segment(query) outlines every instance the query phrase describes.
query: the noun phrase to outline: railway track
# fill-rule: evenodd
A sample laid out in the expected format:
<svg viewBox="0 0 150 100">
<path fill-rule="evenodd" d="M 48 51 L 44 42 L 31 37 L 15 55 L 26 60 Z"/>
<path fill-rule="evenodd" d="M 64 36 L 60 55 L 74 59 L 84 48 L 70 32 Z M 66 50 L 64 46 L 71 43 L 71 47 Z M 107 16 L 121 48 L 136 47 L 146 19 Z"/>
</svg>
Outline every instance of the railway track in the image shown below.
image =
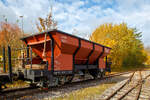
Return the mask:
<svg viewBox="0 0 150 100">
<path fill-rule="evenodd" d="M 139 72 L 133 72 L 131 76 L 122 84 L 118 85 L 120 86 L 115 88 L 118 88 L 114 90 L 115 89 L 109 89 L 111 90 L 107 91 L 107 96 L 105 92 L 100 98 L 102 98 L 99 100 L 144 100 L 142 99 L 140 99 L 142 88 L 145 81 L 150 75 L 150 74 L 146 75 L 147 76 L 142 75 L 142 71 L 137 71 Z M 145 100 L 149 100 L 150 99 L 143 99 Z"/>
<path fill-rule="evenodd" d="M 98 79 L 94 79 L 96 80 L 92 79 L 81 81 L 74 82 L 67 84 L 65 84 L 61 86 L 51 87 L 52 88 L 45 90 L 44 88 L 44 90 L 37 87 L 36 88 L 28 87 L 22 88 L 18 89 L 20 88 L 9 90 L 11 89 L 7 90 L 4 90 L 3 93 L 0 94 L 0 100 L 3 99 L 15 98 L 19 98 L 24 96 L 38 93 L 45 93 L 51 91 L 59 91 L 60 89 L 64 89 L 75 86 L 84 84 L 88 84 L 89 82 L 94 83 L 98 81 L 100 81 L 100 82 L 108 79 L 114 77 L 122 75 L 132 73 L 130 72 L 122 72 L 124 73 L 111 74 L 107 76 L 103 77 L 105 78 Z M 86 85 L 84 86 L 82 87 L 86 87 Z M 90 86 L 87 86 L 87 88 L 88 87 Z"/>
</svg>

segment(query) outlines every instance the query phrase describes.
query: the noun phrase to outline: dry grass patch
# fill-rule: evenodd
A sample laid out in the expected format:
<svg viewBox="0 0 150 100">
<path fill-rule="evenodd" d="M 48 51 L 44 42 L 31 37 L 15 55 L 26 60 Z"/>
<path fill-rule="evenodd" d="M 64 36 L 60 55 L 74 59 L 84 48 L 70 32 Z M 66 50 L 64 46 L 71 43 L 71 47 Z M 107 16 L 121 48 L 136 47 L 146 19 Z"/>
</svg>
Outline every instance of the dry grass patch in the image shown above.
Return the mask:
<svg viewBox="0 0 150 100">
<path fill-rule="evenodd" d="M 93 99 L 97 97 L 96 96 L 100 95 L 102 93 L 108 88 L 115 84 L 116 83 L 108 83 L 106 84 L 102 84 L 97 86 L 86 88 L 81 89 L 70 93 L 68 94 L 64 94 L 66 95 L 56 98 L 51 99 L 53 100 L 89 100 L 87 99 L 91 100 L 95 100 Z"/>
<path fill-rule="evenodd" d="M 25 82 L 21 80 L 17 80 L 19 81 L 14 81 L 13 84 L 7 84 L 5 85 L 9 88 L 20 88 L 28 86 L 29 85 Z"/>
</svg>

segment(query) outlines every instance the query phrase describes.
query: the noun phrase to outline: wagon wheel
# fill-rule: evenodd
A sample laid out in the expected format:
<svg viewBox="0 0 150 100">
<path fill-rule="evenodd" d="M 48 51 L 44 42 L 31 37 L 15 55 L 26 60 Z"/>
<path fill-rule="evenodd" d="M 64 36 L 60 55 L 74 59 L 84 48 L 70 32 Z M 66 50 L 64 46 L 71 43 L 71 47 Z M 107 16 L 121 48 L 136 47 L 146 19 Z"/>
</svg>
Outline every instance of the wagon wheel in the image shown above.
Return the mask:
<svg viewBox="0 0 150 100">
<path fill-rule="evenodd" d="M 65 84 L 65 77 L 64 76 L 60 76 L 57 78 L 58 82 L 58 83 L 56 84 L 61 85 Z"/>
<path fill-rule="evenodd" d="M 105 71 L 101 72 L 101 77 L 102 79 L 105 75 Z"/>
<path fill-rule="evenodd" d="M 30 83 L 29 86 L 33 88 L 34 88 L 38 85 L 34 83 Z"/>
<path fill-rule="evenodd" d="M 101 72 L 99 72 L 99 77 L 102 78 L 105 76 L 105 71 Z"/>
<path fill-rule="evenodd" d="M 67 84 L 72 82 L 72 81 L 74 77 L 74 75 L 65 76 L 68 78 L 66 78 L 66 82 L 64 83 L 68 83 Z"/>
<path fill-rule="evenodd" d="M 71 83 L 71 82 L 74 77 L 75 76 L 69 75 L 65 76 L 63 76 L 58 78 L 58 85 L 61 85 Z"/>
<path fill-rule="evenodd" d="M 99 72 L 97 69 L 91 69 L 93 70 L 89 70 L 90 76 L 91 74 L 94 79 L 98 78 Z"/>
</svg>

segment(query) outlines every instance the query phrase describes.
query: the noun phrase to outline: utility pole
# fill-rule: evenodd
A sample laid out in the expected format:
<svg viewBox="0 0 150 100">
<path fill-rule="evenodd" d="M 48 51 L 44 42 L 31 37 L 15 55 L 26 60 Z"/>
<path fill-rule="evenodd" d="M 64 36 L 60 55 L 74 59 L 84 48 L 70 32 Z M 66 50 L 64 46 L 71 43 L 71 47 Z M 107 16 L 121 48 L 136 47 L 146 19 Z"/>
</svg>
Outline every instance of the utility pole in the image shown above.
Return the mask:
<svg viewBox="0 0 150 100">
<path fill-rule="evenodd" d="M 34 34 L 34 28 L 33 21 L 31 19 L 32 30 L 32 34 Z"/>
<path fill-rule="evenodd" d="M 18 17 L 22 18 L 21 19 L 22 23 L 21 22 L 22 26 L 21 24 L 22 28 L 21 26 L 22 33 L 22 37 L 24 37 L 24 33 L 23 26 L 23 15 L 22 15 Z M 22 49 L 24 47 L 23 43 L 22 45 Z"/>
<path fill-rule="evenodd" d="M 23 16 L 20 16 L 22 23 L 21 27 L 22 26 L 21 30 L 22 28 L 22 33 L 24 37 L 24 35 L 23 24 Z"/>
</svg>

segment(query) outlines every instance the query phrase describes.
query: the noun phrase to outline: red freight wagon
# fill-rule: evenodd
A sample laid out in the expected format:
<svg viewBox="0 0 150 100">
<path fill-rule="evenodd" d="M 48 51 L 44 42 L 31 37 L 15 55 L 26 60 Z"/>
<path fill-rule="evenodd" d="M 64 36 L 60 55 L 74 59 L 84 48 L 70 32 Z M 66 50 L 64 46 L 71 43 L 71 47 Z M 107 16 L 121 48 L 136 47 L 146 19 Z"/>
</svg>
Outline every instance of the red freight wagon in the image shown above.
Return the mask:
<svg viewBox="0 0 150 100">
<path fill-rule="evenodd" d="M 100 74 L 101 76 L 105 73 L 107 65 L 107 60 L 108 59 L 104 60 L 110 52 L 111 48 L 102 45 L 73 35 L 57 30 L 49 30 L 51 31 L 44 32 L 26 37 L 22 38 L 22 39 L 28 47 L 32 49 L 32 51 L 36 56 L 32 57 L 31 65 L 27 64 L 25 66 L 24 77 L 29 80 L 30 80 L 34 83 L 37 83 L 43 86 L 48 86 L 55 85 L 59 83 L 62 83 L 71 81 L 75 74 L 82 74 L 82 76 L 86 74 L 86 73 L 90 73 L 94 78 L 98 77 Z"/>
</svg>

